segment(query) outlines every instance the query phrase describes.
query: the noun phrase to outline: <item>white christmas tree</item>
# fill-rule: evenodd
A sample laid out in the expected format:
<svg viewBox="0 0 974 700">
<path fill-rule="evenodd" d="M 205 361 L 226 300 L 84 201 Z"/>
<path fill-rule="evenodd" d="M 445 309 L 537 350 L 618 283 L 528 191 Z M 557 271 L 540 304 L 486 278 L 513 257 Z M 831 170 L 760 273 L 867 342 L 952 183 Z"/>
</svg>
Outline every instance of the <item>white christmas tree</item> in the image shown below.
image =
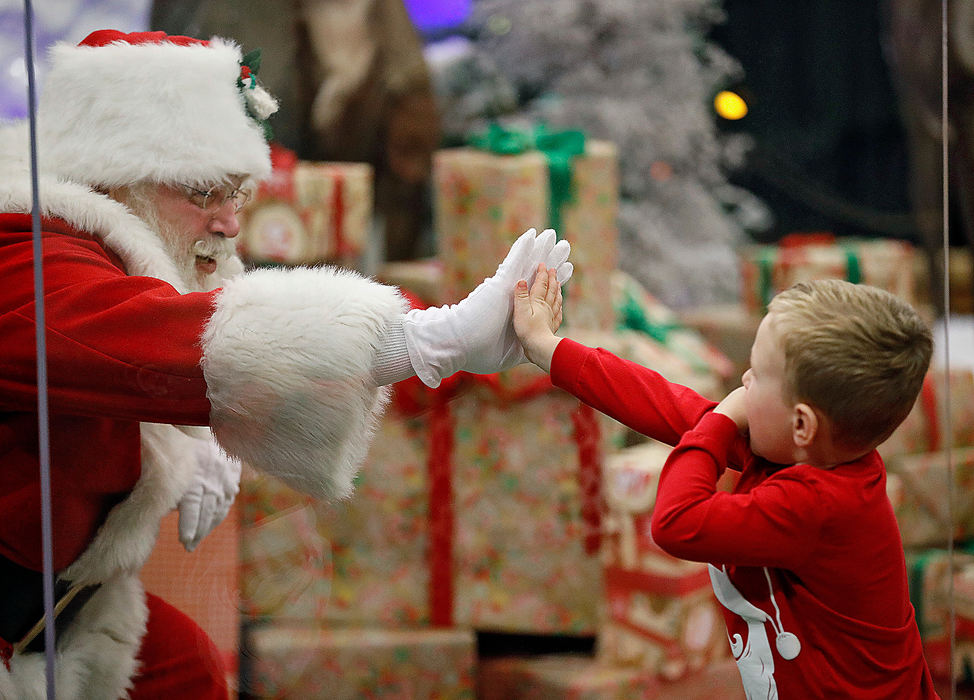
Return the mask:
<svg viewBox="0 0 974 700">
<path fill-rule="evenodd" d="M 619 146 L 621 186 L 620 223 L 620 268 L 636 277 L 652 293 L 674 308 L 732 301 L 739 296 L 739 278 L 735 248 L 747 240 L 747 229 L 767 226 L 767 211 L 749 194 L 727 184 L 726 170 L 739 163 L 747 147 L 743 136 L 719 135 L 712 103 L 715 92 L 741 75 L 738 63 L 705 37 L 709 29 L 724 18 L 719 3 L 712 0 L 475 0 L 471 25 L 474 75 L 498 85 L 497 75 L 490 75 L 489 65 L 512 85 L 516 100 L 497 88 L 492 95 L 445 102 L 446 130 L 470 127 L 473 116 L 546 122 L 550 127 L 583 129 L 592 138 L 612 140 Z"/>
</svg>

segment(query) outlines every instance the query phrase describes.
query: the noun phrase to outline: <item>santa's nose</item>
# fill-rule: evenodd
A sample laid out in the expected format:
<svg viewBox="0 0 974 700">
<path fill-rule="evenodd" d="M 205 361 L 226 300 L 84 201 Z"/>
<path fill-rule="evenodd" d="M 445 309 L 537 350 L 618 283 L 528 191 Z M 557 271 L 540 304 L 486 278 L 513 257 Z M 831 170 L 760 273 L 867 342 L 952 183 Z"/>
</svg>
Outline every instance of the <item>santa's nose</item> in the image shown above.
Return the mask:
<svg viewBox="0 0 974 700">
<path fill-rule="evenodd" d="M 211 218 L 207 227 L 209 232 L 217 235 L 221 235 L 226 238 L 232 238 L 238 235 L 240 230 L 240 226 L 234 204 L 233 200 L 229 200 L 220 205 Z"/>
</svg>

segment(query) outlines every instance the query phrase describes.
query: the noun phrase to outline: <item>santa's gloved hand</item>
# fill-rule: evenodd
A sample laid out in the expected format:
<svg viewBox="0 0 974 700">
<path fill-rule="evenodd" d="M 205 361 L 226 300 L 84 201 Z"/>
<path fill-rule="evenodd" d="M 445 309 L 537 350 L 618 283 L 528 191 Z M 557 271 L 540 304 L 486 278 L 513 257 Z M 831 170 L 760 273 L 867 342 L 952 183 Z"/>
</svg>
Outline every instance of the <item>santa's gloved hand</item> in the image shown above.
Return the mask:
<svg viewBox="0 0 974 700">
<path fill-rule="evenodd" d="M 567 241 L 556 241 L 555 231 L 549 228 L 537 236 L 535 229 L 530 229 L 517 239 L 494 275 L 483 282 L 458 304 L 410 311 L 405 316 L 403 325 L 409 357 L 416 374 L 428 386 L 436 388 L 441 380 L 459 371 L 483 374 L 498 372 L 526 361 L 512 324 L 513 294 L 516 283 L 522 279 L 532 282 L 539 263 L 556 270 L 559 284 L 564 284 L 571 276 L 574 267 L 567 261 L 571 248 Z"/>
<path fill-rule="evenodd" d="M 180 541 L 187 551 L 193 551 L 203 538 L 211 532 L 226 516 L 238 492 L 242 466 L 238 460 L 227 455 L 213 438 L 195 440 L 194 453 L 197 463 L 196 472 L 191 484 L 178 503 L 178 531 Z"/>
</svg>

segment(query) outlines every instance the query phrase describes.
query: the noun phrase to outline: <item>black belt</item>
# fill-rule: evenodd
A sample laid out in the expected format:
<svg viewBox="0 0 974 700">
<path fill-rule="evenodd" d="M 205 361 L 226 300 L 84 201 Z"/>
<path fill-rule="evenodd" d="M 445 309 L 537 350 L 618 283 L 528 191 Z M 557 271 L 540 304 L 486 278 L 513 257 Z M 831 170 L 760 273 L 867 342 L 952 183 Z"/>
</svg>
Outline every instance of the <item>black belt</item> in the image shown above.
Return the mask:
<svg viewBox="0 0 974 700">
<path fill-rule="evenodd" d="M 0 637 L 17 648 L 45 616 L 43 594 L 43 574 L 19 565 L 0 555 Z M 73 593 L 70 582 L 54 579 L 54 603 L 63 607 L 56 615 L 55 632 L 62 633 L 101 584 L 83 587 Z M 22 652 L 43 652 L 45 648 L 45 636 L 42 630 L 17 651 Z"/>
</svg>

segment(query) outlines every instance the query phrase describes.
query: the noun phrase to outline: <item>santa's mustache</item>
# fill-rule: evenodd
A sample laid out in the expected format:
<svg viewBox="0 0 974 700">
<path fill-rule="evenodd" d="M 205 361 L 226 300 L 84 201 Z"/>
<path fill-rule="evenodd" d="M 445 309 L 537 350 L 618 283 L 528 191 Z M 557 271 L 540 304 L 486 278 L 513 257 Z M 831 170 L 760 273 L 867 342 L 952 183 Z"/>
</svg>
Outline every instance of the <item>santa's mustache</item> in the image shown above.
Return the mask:
<svg viewBox="0 0 974 700">
<path fill-rule="evenodd" d="M 191 252 L 198 257 L 205 258 L 209 258 L 219 262 L 230 258 L 234 256 L 236 252 L 233 242 L 227 239 L 213 238 L 197 240 L 193 243 Z"/>
</svg>

